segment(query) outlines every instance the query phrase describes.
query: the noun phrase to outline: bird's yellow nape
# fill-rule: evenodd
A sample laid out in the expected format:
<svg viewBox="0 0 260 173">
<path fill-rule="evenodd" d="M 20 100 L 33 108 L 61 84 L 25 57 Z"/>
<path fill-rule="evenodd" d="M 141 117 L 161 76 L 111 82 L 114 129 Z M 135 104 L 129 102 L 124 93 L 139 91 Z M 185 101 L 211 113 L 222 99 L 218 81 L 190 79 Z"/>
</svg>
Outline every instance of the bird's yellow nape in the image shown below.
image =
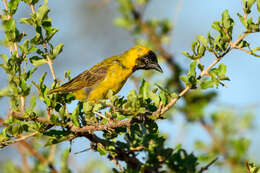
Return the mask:
<svg viewBox="0 0 260 173">
<path fill-rule="evenodd" d="M 148 48 L 143 46 L 137 45 L 123 53 L 122 58 L 123 58 L 122 60 L 125 65 L 132 67 L 136 65 L 136 61 L 138 58 L 143 56 L 149 53 L 149 51 L 150 51 L 152 50 Z"/>
</svg>

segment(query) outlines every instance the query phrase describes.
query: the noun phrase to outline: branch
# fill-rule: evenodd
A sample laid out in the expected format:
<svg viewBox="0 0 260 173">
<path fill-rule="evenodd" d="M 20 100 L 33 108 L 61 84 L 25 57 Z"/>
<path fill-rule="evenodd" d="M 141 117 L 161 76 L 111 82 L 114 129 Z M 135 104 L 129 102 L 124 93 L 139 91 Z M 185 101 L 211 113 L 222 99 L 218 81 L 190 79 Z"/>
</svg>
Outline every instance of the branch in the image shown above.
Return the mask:
<svg viewBox="0 0 260 173">
<path fill-rule="evenodd" d="M 115 146 L 115 148 L 113 152 L 117 153 L 116 154 L 114 157 L 114 158 L 110 155 L 108 156 L 110 159 L 115 159 L 123 161 L 125 161 L 130 168 L 134 170 L 140 170 L 143 163 L 136 158 L 134 154 L 129 153 L 123 150 L 119 147 Z M 87 134 L 83 133 L 82 136 L 86 137 L 88 139 L 92 142 L 97 144 L 100 143 L 105 145 L 107 142 L 107 141 L 102 139 L 98 137 L 94 134 Z M 156 173 L 159 171 L 157 171 L 152 167 L 146 166 L 142 167 L 144 173 Z M 95 148 L 91 148 L 93 149 L 96 151 L 98 150 Z"/>
<path fill-rule="evenodd" d="M 54 81 L 56 81 L 57 80 L 53 66 L 53 62 L 51 58 L 47 55 L 47 63 L 49 67 Z M 44 41 L 43 43 L 43 47 L 46 53 L 48 52 L 46 43 Z M 35 9 L 34 5 L 31 4 L 30 7 L 33 14 L 35 13 Z"/>
<path fill-rule="evenodd" d="M 21 144 L 33 155 L 42 163 L 44 163 L 42 164 L 48 163 L 48 167 L 51 169 L 51 173 L 58 173 L 58 172 L 54 167 L 51 162 L 48 162 L 48 160 L 38 152 L 37 151 L 31 144 L 26 141 L 22 141 Z"/>
<path fill-rule="evenodd" d="M 53 123 L 48 119 L 44 117 L 36 116 L 32 116 L 24 117 L 24 116 L 23 114 L 19 114 L 15 112 L 14 111 L 11 115 L 11 116 L 20 120 L 29 121 L 34 121 L 39 122 L 44 124 L 53 125 Z"/>
<path fill-rule="evenodd" d="M 91 124 L 86 126 L 80 127 L 75 126 L 70 123 L 69 125 L 72 132 L 79 133 L 84 133 L 84 132 L 88 133 L 92 133 L 95 131 L 101 131 L 110 129 L 114 129 L 116 128 L 125 126 L 128 127 L 135 123 L 140 122 L 147 121 L 149 120 L 147 116 L 145 116 L 151 114 L 147 112 L 146 114 L 140 114 L 135 117 L 136 118 L 120 121 L 122 120 L 117 120 L 111 121 L 106 124 L 94 123 Z M 15 118 L 25 121 L 32 121 L 39 122 L 45 124 L 50 128 L 51 127 L 55 125 L 48 119 L 43 117 L 36 116 L 30 117 L 25 117 L 21 114 L 18 114 L 14 112 L 12 115 Z"/>
<path fill-rule="evenodd" d="M 205 171 L 208 170 L 209 167 L 215 163 L 218 159 L 219 158 L 215 158 L 215 159 L 210 162 L 210 163 L 205 166 L 201 167 L 200 171 L 198 172 L 201 173 Z"/>
<path fill-rule="evenodd" d="M 227 152 L 225 148 L 222 144 L 218 145 L 218 140 L 216 135 L 213 130 L 212 126 L 206 123 L 205 120 L 202 119 L 200 122 L 202 126 L 208 133 L 212 140 L 215 147 L 225 156 L 227 155 Z"/>
<path fill-rule="evenodd" d="M 24 136 L 22 136 L 14 140 L 2 142 L 0 142 L 0 148 L 4 148 L 4 147 L 9 145 L 12 144 L 23 141 L 29 138 L 38 134 L 40 133 L 37 131 L 35 132 L 33 132 L 28 135 Z"/>
<path fill-rule="evenodd" d="M 239 37 L 238 40 L 233 43 L 234 42 L 230 42 L 229 45 L 230 45 L 228 49 L 220 56 L 217 57 L 215 61 L 206 68 L 206 70 L 203 70 L 199 76 L 196 78 L 199 80 L 203 77 L 208 75 L 209 71 L 225 56 L 241 42 L 249 33 L 245 33 Z M 173 98 L 161 111 L 160 114 L 164 114 L 166 112 L 174 105 L 175 105 L 178 100 L 188 92 L 191 88 L 191 86 L 186 86 L 186 88 L 182 90 L 183 91 L 179 94 L 177 98 Z"/>
<path fill-rule="evenodd" d="M 30 167 L 27 160 L 25 151 L 23 149 L 21 144 L 19 143 L 16 147 L 21 156 L 23 169 L 25 173 L 30 173 L 31 171 L 30 172 Z"/>
<path fill-rule="evenodd" d="M 120 127 L 127 126 L 129 127 L 133 122 L 134 124 L 134 120 L 123 120 L 125 121 L 120 121 L 110 122 L 104 125 L 103 124 L 95 123 L 88 126 L 81 127 L 71 126 L 71 131 L 77 133 L 93 133 L 95 131 L 101 131 L 110 129 L 114 129 Z"/>
<path fill-rule="evenodd" d="M 21 96 L 20 99 L 21 102 L 20 109 L 23 114 L 25 111 L 25 96 Z M 17 42 L 13 42 L 13 45 L 16 52 L 16 54 L 15 54 L 18 59 L 19 57 L 18 43 Z M 7 12 L 9 11 L 7 3 L 7 0 L 3 0 L 5 9 Z M 10 45 L 9 47 L 10 53 L 13 54 L 13 49 Z M 9 19 L 13 16 L 8 15 L 8 19 Z M 21 64 L 20 65 L 21 67 Z"/>
<path fill-rule="evenodd" d="M 139 122 L 149 121 L 149 118 L 145 115 L 150 115 L 150 113 L 145 113 L 147 114 L 140 114 L 135 117 L 136 118 L 121 121 L 117 120 L 108 122 L 107 124 L 93 123 L 90 125 L 81 127 L 73 126 L 71 122 L 67 122 L 69 123 L 64 125 L 69 127 L 71 131 L 71 132 L 75 133 L 75 135 L 71 137 L 74 138 L 79 134 L 87 133 L 91 134 L 96 131 L 102 131 L 116 128 L 126 126 L 124 127 L 129 127 L 133 124 Z M 3 142 L 0 143 L 0 148 L 22 141 L 38 134 L 46 131 L 54 126 L 54 125 L 49 119 L 42 117 L 37 116 L 29 117 L 31 116 L 25 117 L 24 116 L 24 115 L 13 112 L 12 117 L 16 118 L 23 121 L 33 121 L 45 124 L 47 126 L 40 132 L 36 131 L 26 136 L 23 136 L 14 140 Z"/>
<path fill-rule="evenodd" d="M 53 62 L 51 58 L 47 55 L 47 63 L 49 66 L 52 76 L 54 81 L 58 81 L 57 80 L 53 66 Z M 43 46 L 45 50 L 45 52 L 48 52 L 46 43 L 43 43 Z"/>
</svg>

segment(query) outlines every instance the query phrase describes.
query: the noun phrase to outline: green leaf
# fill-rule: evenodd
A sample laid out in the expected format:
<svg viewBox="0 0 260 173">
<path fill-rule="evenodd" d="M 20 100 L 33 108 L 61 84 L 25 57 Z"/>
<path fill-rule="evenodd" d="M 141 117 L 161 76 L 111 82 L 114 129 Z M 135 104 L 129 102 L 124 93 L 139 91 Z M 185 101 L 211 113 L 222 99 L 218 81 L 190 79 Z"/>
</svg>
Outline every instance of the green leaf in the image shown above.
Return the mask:
<svg viewBox="0 0 260 173">
<path fill-rule="evenodd" d="M 3 60 L 6 64 L 8 61 L 8 57 L 4 54 L 0 54 L 0 56 Z"/>
<path fill-rule="evenodd" d="M 201 42 L 204 47 L 208 47 L 207 46 L 208 39 L 201 35 L 197 35 L 197 39 Z"/>
<path fill-rule="evenodd" d="M 255 52 L 260 51 L 260 47 L 255 47 L 257 48 L 252 49 L 252 52 Z"/>
<path fill-rule="evenodd" d="M 249 43 L 247 41 L 243 40 L 238 44 L 239 49 L 240 48 L 249 47 Z"/>
<path fill-rule="evenodd" d="M 188 76 L 195 76 L 196 78 L 196 66 L 197 62 L 195 61 L 193 61 L 190 65 L 190 70 L 188 74 Z"/>
<path fill-rule="evenodd" d="M 233 21 L 230 17 L 229 12 L 228 14 L 228 10 L 225 10 L 222 14 L 222 21 L 224 28 L 228 29 L 232 27 L 233 27 Z"/>
<path fill-rule="evenodd" d="M 260 173 L 260 167 L 255 164 L 255 163 L 250 161 L 249 163 L 248 161 L 249 172 L 252 173 Z"/>
<path fill-rule="evenodd" d="M 186 51 L 182 51 L 182 54 L 187 57 L 193 59 L 193 56 L 191 55 Z"/>
<path fill-rule="evenodd" d="M 48 41 L 56 34 L 56 32 L 60 31 L 59 30 L 55 28 L 51 28 L 47 33 L 46 31 L 46 36 L 45 40 Z"/>
<path fill-rule="evenodd" d="M 5 31 L 11 32 L 15 32 L 16 28 L 16 24 L 15 19 L 14 21 L 11 17 L 10 19 L 3 21 L 3 27 Z"/>
<path fill-rule="evenodd" d="M 199 68 L 201 72 L 203 71 L 205 66 L 201 64 L 198 64 L 198 68 Z"/>
<path fill-rule="evenodd" d="M 220 25 L 220 21 L 215 21 L 214 23 L 213 21 L 212 28 L 214 29 L 221 33 L 222 31 L 222 27 Z"/>
<path fill-rule="evenodd" d="M 23 92 L 19 94 L 22 94 L 23 96 L 27 96 L 31 93 L 30 92 L 31 85 L 27 85 L 27 84 L 24 78 L 20 78 L 19 87 L 23 90 L 20 92 Z"/>
<path fill-rule="evenodd" d="M 10 0 L 8 3 L 9 12 L 11 16 L 14 15 L 18 7 L 20 0 Z"/>
<path fill-rule="evenodd" d="M 40 79 L 40 86 L 41 86 L 45 85 L 43 83 L 47 74 L 47 72 L 44 72 Z"/>
<path fill-rule="evenodd" d="M 8 96 L 6 97 L 11 96 L 11 94 L 8 88 L 3 88 L 1 89 L 0 90 L 0 99 L 1 97 L 5 97 Z"/>
<path fill-rule="evenodd" d="M 218 75 L 221 76 L 225 76 L 227 69 L 226 71 L 227 68 L 225 64 L 221 63 L 218 68 Z"/>
<path fill-rule="evenodd" d="M 181 77 L 180 75 L 180 79 L 186 84 L 187 84 L 188 80 L 187 76 L 182 75 Z"/>
<path fill-rule="evenodd" d="M 32 96 L 30 102 L 30 109 L 33 110 L 34 110 L 34 109 L 36 105 L 36 101 L 37 97 L 36 96 Z"/>
<path fill-rule="evenodd" d="M 49 9 L 45 3 L 44 5 L 43 5 L 39 7 L 37 13 L 36 11 L 37 21 L 40 23 L 38 24 L 42 24 L 44 19 L 48 17 L 47 16 L 49 11 Z"/>
<path fill-rule="evenodd" d="M 53 51 L 53 55 L 52 59 L 54 60 L 57 56 L 58 55 L 62 52 L 64 46 L 65 45 L 61 43 L 59 44 L 55 47 Z"/>
<path fill-rule="evenodd" d="M 84 102 L 83 105 L 83 112 L 87 114 L 88 113 L 92 111 L 93 109 L 93 105 L 92 105 L 88 102 Z"/>
<path fill-rule="evenodd" d="M 144 80 L 143 80 L 139 90 L 139 95 L 145 100 L 149 98 L 149 83 Z"/>
<path fill-rule="evenodd" d="M 42 31 L 41 27 L 36 27 L 36 32 L 35 36 L 31 39 L 31 43 L 35 45 L 43 44 L 42 43 Z"/>
<path fill-rule="evenodd" d="M 27 4 L 32 5 L 36 4 L 36 2 L 37 4 L 39 0 L 21 0 L 23 1 Z"/>
<path fill-rule="evenodd" d="M 55 130 L 49 130 L 51 131 L 55 131 L 53 132 L 48 132 L 44 133 L 45 135 L 50 136 L 51 136 L 45 144 L 44 146 L 49 146 L 51 145 L 60 143 L 64 141 L 69 140 L 67 139 L 71 136 L 73 136 L 67 132 Z M 54 134 L 51 134 L 52 133 Z"/>
<path fill-rule="evenodd" d="M 192 88 L 196 88 L 197 81 L 196 76 L 196 67 L 197 63 L 198 62 L 194 61 L 190 64 L 190 69 L 187 75 L 188 83 L 185 84 L 191 85 Z"/>
<path fill-rule="evenodd" d="M 206 49 L 207 48 L 203 45 L 200 45 L 198 48 L 197 53 L 197 57 L 200 58 L 205 55 Z"/>
<path fill-rule="evenodd" d="M 37 56 L 34 56 L 30 58 L 30 62 L 35 66 L 39 66 L 43 65 L 47 63 L 47 60 L 43 58 L 41 58 Z"/>
<path fill-rule="evenodd" d="M 260 11 L 260 0 L 257 0 L 257 9 L 259 13 Z"/>
<path fill-rule="evenodd" d="M 137 0 L 137 4 L 140 5 L 144 5 L 149 2 L 148 1 L 148 0 Z"/>
<path fill-rule="evenodd" d="M 192 45 L 192 50 L 194 55 L 196 56 L 197 55 L 197 51 L 196 53 L 198 47 L 200 44 L 198 40 L 197 40 L 193 42 Z"/>
<path fill-rule="evenodd" d="M 251 9 L 251 8 L 256 1 L 257 0 L 248 0 L 247 3 L 248 8 Z"/>
<path fill-rule="evenodd" d="M 103 108 L 103 105 L 101 104 L 95 104 L 93 108 L 93 112 L 97 112 Z"/>
<path fill-rule="evenodd" d="M 214 81 L 210 80 L 206 81 L 203 81 L 200 85 L 201 89 L 213 88 L 215 83 Z"/>
<path fill-rule="evenodd" d="M 34 26 L 35 23 L 34 22 L 32 18 L 21 18 L 20 21 L 20 23 L 24 23 L 25 24 Z"/>
<path fill-rule="evenodd" d="M 248 26 L 247 20 L 239 13 L 237 13 L 238 18 L 239 16 L 240 21 L 244 26 L 245 27 L 247 28 Z"/>
<path fill-rule="evenodd" d="M 34 46 L 31 46 L 30 43 L 30 39 L 29 41 L 28 39 L 24 41 L 22 45 L 19 46 L 20 50 L 21 48 L 22 53 L 27 55 L 28 54 L 36 51 L 38 49 Z"/>
<path fill-rule="evenodd" d="M 79 104 L 74 110 L 72 113 L 72 122 L 74 126 L 79 127 L 80 127 L 79 120 Z"/>
<path fill-rule="evenodd" d="M 105 148 L 101 143 L 97 143 L 97 150 L 100 154 L 101 155 L 106 155 L 108 152 Z"/>
<path fill-rule="evenodd" d="M 68 164 L 69 160 L 70 149 L 65 149 L 62 153 L 61 161 L 61 165 L 60 172 L 65 173 L 70 173 L 72 172 L 69 168 Z"/>
<path fill-rule="evenodd" d="M 149 94 L 149 98 L 153 101 L 154 101 L 155 105 L 158 107 L 160 103 L 160 97 L 156 94 L 152 92 L 147 93 Z"/>
<path fill-rule="evenodd" d="M 125 29 L 130 29 L 132 27 L 132 23 L 131 22 L 128 18 L 120 17 L 118 19 L 117 17 L 114 21 L 114 24 Z"/>
</svg>

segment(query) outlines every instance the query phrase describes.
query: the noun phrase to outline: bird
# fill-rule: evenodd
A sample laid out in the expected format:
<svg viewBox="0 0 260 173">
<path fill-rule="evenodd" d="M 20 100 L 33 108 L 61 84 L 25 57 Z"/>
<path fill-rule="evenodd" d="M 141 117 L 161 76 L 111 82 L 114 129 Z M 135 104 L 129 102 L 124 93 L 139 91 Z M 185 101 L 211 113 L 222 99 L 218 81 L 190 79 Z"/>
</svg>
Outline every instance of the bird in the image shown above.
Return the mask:
<svg viewBox="0 0 260 173">
<path fill-rule="evenodd" d="M 95 103 L 102 99 L 106 99 L 109 90 L 112 90 L 114 94 L 118 93 L 124 85 L 131 74 L 138 70 L 155 70 L 162 73 L 164 72 L 158 63 L 157 55 L 150 49 L 144 46 L 137 45 L 126 51 L 120 55 L 107 58 L 101 62 L 95 65 L 91 68 L 83 72 L 68 82 L 54 89 L 49 90 L 48 94 L 59 94 L 72 93 L 76 100 L 87 101 L 91 103 Z"/>
</svg>

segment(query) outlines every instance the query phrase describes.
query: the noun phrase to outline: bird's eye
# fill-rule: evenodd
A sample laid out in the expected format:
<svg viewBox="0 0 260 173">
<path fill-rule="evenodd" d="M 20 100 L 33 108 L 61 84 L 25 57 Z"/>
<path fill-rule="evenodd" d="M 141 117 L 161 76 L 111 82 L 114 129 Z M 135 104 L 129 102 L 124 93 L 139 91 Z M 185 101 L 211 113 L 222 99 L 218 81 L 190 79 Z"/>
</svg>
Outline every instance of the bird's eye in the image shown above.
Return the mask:
<svg viewBox="0 0 260 173">
<path fill-rule="evenodd" d="M 144 59 L 144 63 L 147 64 L 149 63 L 149 59 Z"/>
</svg>

